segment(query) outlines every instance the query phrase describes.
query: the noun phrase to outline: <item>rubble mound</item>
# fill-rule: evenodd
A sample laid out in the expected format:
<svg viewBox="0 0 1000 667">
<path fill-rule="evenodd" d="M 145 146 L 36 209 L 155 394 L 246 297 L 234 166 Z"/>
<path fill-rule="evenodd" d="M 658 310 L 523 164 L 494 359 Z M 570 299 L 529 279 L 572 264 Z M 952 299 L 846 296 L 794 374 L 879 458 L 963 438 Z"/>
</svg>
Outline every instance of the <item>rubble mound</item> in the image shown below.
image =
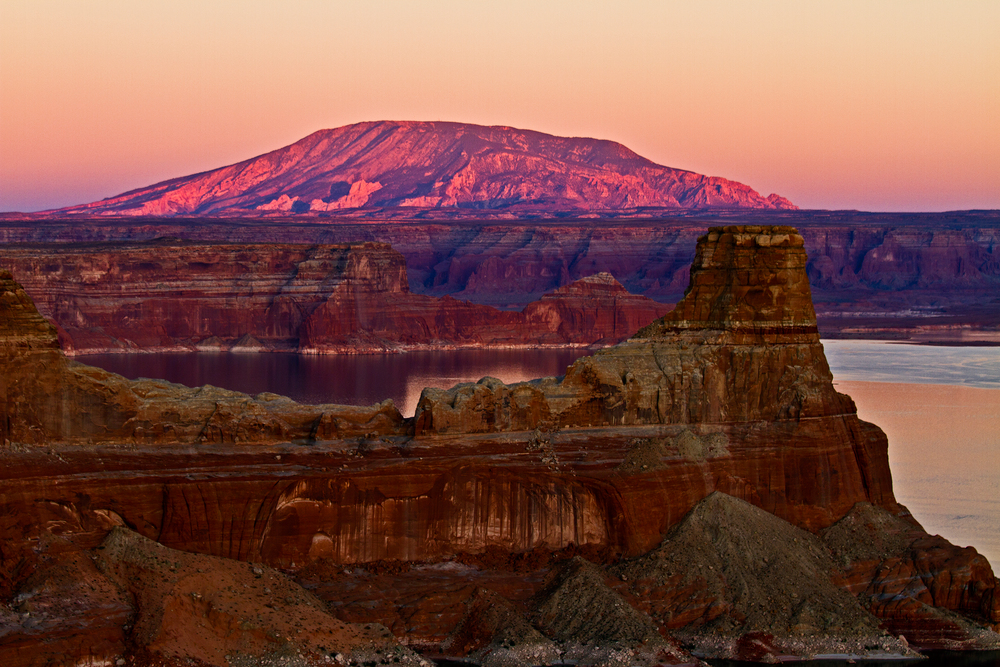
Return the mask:
<svg viewBox="0 0 1000 667">
<path fill-rule="evenodd" d="M 529 623 L 524 612 L 516 608 L 513 603 L 493 591 L 480 588 L 467 602 L 467 610 L 460 624 L 441 647 L 449 656 L 465 658 L 485 667 L 527 667 L 557 663 L 560 659 L 560 653 L 555 643 L 543 635 Z"/>
<path fill-rule="evenodd" d="M 735 646 L 739 639 L 752 634 L 771 638 L 780 651 L 791 641 L 805 640 L 815 653 L 866 653 L 864 645 L 876 646 L 879 653 L 909 654 L 906 646 L 880 629 L 878 620 L 865 610 L 851 594 L 836 585 L 837 570 L 830 553 L 818 538 L 742 500 L 716 491 L 697 504 L 681 522 L 670 530 L 659 547 L 645 556 L 615 566 L 611 571 L 629 584 L 629 589 L 656 621 L 713 654 L 719 647 L 705 646 L 700 637 L 726 637 Z"/>
<path fill-rule="evenodd" d="M 565 661 L 583 664 L 616 665 L 650 665 L 688 661 L 691 657 L 663 638 L 652 618 L 637 609 L 607 584 L 605 574 L 599 567 L 578 555 L 556 569 L 545 586 L 536 596 L 532 621 L 545 635 L 558 642 L 562 649 Z"/>
<path fill-rule="evenodd" d="M 377 664 L 428 665 L 413 652 L 399 645 L 383 625 L 358 626 L 339 621 L 328 613 L 325 604 L 283 574 L 267 566 L 177 551 L 163 546 L 124 528 L 113 529 L 98 550 L 97 567 L 134 600 L 134 625 L 127 641 L 136 655 L 167 660 L 193 660 L 210 665 L 266 664 L 292 658 L 301 665 L 330 664 L 330 658 L 343 664 Z"/>
</svg>

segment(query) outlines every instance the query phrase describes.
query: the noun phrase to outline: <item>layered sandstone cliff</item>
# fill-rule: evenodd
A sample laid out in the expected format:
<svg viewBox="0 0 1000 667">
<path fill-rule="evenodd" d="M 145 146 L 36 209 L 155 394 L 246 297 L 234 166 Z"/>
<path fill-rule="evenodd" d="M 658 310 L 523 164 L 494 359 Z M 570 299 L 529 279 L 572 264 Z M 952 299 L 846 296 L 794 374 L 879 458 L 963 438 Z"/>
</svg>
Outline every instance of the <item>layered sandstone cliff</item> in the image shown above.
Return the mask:
<svg viewBox="0 0 1000 667">
<path fill-rule="evenodd" d="M 524 663 L 570 659 L 585 664 L 669 664 L 693 660 L 680 643 L 705 655 L 753 657 L 841 652 L 857 655 L 908 654 L 898 633 L 920 646 L 1000 647 L 998 581 L 981 555 L 926 535 L 893 497 L 884 434 L 859 419 L 849 398 L 836 392 L 819 343 L 809 295 L 803 239 L 790 227 L 733 227 L 713 229 L 700 241 L 688 291 L 676 310 L 624 343 L 574 363 L 564 376 L 507 386 L 495 380 L 424 392 L 415 419 L 402 419 L 392 407 L 301 406 L 285 399 L 124 379 L 65 360 L 25 293 L 7 274 L 2 278 L 4 434 L 0 526 L 6 642 L 19 647 L 14 664 L 45 664 L 26 638 L 38 631 L 25 604 L 45 581 L 89 580 L 85 563 L 111 547 L 111 576 L 133 578 L 119 555 L 122 525 L 171 549 L 265 564 L 291 572 L 343 622 L 380 623 L 422 650 L 489 661 L 494 654 Z M 107 658 L 143 656 L 155 643 L 156 627 L 131 621 L 171 597 L 137 579 L 132 584 L 143 603 L 87 598 L 71 609 L 46 608 L 45 627 L 76 625 L 92 630 Z M 211 637 L 237 627 L 252 639 L 267 616 L 256 592 L 243 600 L 220 594 Z M 170 573 L 175 557 L 158 564 L 186 604 L 166 604 L 179 627 L 196 621 L 212 589 L 185 587 Z M 215 562 L 191 560 L 187 568 L 215 569 Z M 870 535 L 883 536 L 887 543 L 869 549 Z M 94 589 L 113 589 L 94 576 Z"/>
<path fill-rule="evenodd" d="M 150 351 L 212 349 L 238 349 L 352 353 L 420 348 L 591 345 L 616 343 L 668 311 L 668 306 L 629 293 L 607 273 L 588 277 L 559 288 L 520 312 L 510 312 L 447 297 L 442 298 L 410 293 L 404 257 L 384 243 L 323 245 L 203 244 L 161 240 L 148 243 L 29 246 L 8 247 L 0 251 L 0 262 L 14 270 L 44 316 L 56 324 L 65 351 L 78 354 L 108 351 Z"/>
</svg>

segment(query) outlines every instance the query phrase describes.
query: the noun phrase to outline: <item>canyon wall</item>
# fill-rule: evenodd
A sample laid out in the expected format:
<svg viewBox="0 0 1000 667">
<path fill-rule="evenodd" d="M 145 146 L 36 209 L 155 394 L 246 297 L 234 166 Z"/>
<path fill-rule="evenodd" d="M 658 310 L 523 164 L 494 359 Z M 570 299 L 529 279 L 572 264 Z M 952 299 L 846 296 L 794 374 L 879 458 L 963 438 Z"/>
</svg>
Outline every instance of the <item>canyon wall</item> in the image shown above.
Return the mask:
<svg viewBox="0 0 1000 667">
<path fill-rule="evenodd" d="M 491 220 L 485 211 L 479 219 L 433 219 L 442 212 L 387 211 L 370 217 L 333 217 L 305 223 L 294 219 L 246 220 L 135 218 L 58 219 L 8 218 L 0 222 L 0 241 L 8 245 L 22 243 L 145 240 L 169 236 L 203 241 L 301 243 L 386 242 L 405 256 L 411 291 L 518 309 L 565 284 L 603 271 L 611 274 L 631 293 L 674 304 L 684 292 L 697 238 L 713 223 L 795 224 L 804 238 L 809 256 L 808 270 L 822 333 L 911 330 L 921 327 L 976 327 L 996 331 L 1000 324 L 995 294 L 1000 287 L 1000 214 L 988 211 L 929 214 L 890 214 L 816 211 L 764 212 L 745 211 L 687 215 L 650 211 L 650 219 L 605 219 Z"/>
<path fill-rule="evenodd" d="M 590 276 L 557 289 L 516 313 L 446 297 L 442 298 L 410 293 L 404 257 L 384 243 L 321 245 L 204 244 L 163 240 L 149 243 L 9 246 L 0 250 L 0 264 L 14 270 L 42 313 L 56 324 L 66 353 L 145 350 L 220 349 L 355 353 L 425 347 L 441 348 L 523 345 L 586 345 L 616 343 L 668 311 L 668 306 L 629 293 L 608 274 Z"/>
</svg>

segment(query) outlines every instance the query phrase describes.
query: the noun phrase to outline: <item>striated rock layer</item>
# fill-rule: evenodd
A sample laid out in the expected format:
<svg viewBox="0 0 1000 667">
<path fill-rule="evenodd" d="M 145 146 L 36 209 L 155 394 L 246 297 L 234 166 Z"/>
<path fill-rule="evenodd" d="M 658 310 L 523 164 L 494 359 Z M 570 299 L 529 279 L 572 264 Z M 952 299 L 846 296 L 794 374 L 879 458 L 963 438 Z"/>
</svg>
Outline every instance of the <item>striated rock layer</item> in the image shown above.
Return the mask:
<svg viewBox="0 0 1000 667">
<path fill-rule="evenodd" d="M 114 526 L 125 526 L 166 546 L 200 554 L 263 563 L 293 572 L 344 622 L 381 623 L 415 647 L 487 659 L 496 652 L 513 661 L 569 659 L 585 664 L 647 664 L 690 661 L 669 633 L 705 655 L 754 657 L 846 651 L 862 655 L 907 652 L 880 624 L 922 646 L 999 647 L 1000 598 L 990 565 L 975 552 L 926 535 L 893 497 L 884 433 L 858 419 L 851 399 L 836 392 L 815 328 L 802 238 L 790 227 L 714 227 L 700 240 L 688 291 L 675 310 L 619 345 L 575 362 L 564 376 L 508 386 L 494 379 L 423 393 L 414 419 L 403 419 L 390 403 L 364 408 L 300 405 L 279 397 L 128 380 L 66 360 L 54 334 L 9 274 L 0 275 L 0 345 L 5 369 L 0 386 L 4 448 L 0 500 L 0 592 L 12 600 L 2 614 L 17 616 L 19 600 L 56 571 L 81 571 L 80 550 L 95 554 Z M 86 621 L 99 617 L 97 600 L 67 612 L 90 623 L 109 655 L 139 655 L 148 642 L 130 623 Z M 900 525 L 884 549 L 869 553 L 863 536 L 883 525 Z M 788 612 L 752 604 L 761 594 L 785 602 L 808 597 Z M 484 613 L 481 600 L 497 595 L 511 602 L 496 616 Z M 28 631 L 21 616 L 13 628 L 15 642 Z M 693 571 L 690 556 L 718 571 Z M 114 619 L 129 610 L 109 599 Z M 19 664 L 43 664 L 29 650 Z M 225 612 L 246 621 L 257 611 Z M 795 587 L 781 577 L 795 572 Z"/>
<path fill-rule="evenodd" d="M 509 386 L 489 380 L 448 390 L 425 389 L 417 408 L 415 433 L 466 433 L 611 426 L 658 426 L 652 446 L 682 460 L 703 465 L 699 489 L 672 514 L 658 502 L 644 510 L 650 514 L 667 513 L 661 528 L 675 521 L 698 499 L 715 488 L 744 498 L 796 524 L 816 529 L 829 525 L 862 499 L 894 508 L 885 436 L 877 427 L 859 420 L 850 398 L 835 391 L 819 339 L 810 298 L 802 238 L 790 228 L 736 227 L 711 230 L 701 243 L 691 270 L 691 285 L 676 309 L 626 342 L 575 362 L 560 382 L 552 379 Z M 747 463 L 736 469 L 730 466 L 736 459 Z"/>
<path fill-rule="evenodd" d="M 200 244 L 171 240 L 146 243 L 7 247 L 0 251 L 0 262 L 14 270 L 42 313 L 57 325 L 65 352 L 194 350 L 293 351 L 312 353 L 380 352 L 419 347 L 475 347 L 614 344 L 668 311 L 668 306 L 629 293 L 607 273 L 586 277 L 551 291 L 519 312 L 508 312 L 447 297 L 441 298 L 410 293 L 404 257 L 384 243 L 322 245 Z"/>
<path fill-rule="evenodd" d="M 213 243 L 336 244 L 361 241 L 386 242 L 405 256 L 411 291 L 437 296 L 447 295 L 477 303 L 517 309 L 570 282 L 601 272 L 609 272 L 630 291 L 661 302 L 676 303 L 685 290 L 697 240 L 712 224 L 794 224 L 805 239 L 809 260 L 807 267 L 822 335 L 960 338 L 971 333 L 982 339 L 1000 340 L 1000 310 L 995 301 L 1000 285 L 1000 210 L 941 213 L 876 213 L 816 211 L 703 211 L 696 213 L 651 209 L 642 211 L 643 218 L 560 219 L 516 220 L 497 212 L 463 209 L 465 216 L 443 217 L 446 209 L 408 211 L 398 210 L 344 213 L 335 219 L 285 218 L 261 220 L 206 218 L 100 217 L 51 219 L 37 216 L 0 215 L 0 266 L 9 266 L 7 256 L 18 256 L 18 244 L 59 243 L 62 254 L 73 255 L 71 244 L 94 241 L 132 241 L 174 237 Z M 15 272 L 26 285 L 32 280 L 26 268 L 18 264 Z"/>
</svg>

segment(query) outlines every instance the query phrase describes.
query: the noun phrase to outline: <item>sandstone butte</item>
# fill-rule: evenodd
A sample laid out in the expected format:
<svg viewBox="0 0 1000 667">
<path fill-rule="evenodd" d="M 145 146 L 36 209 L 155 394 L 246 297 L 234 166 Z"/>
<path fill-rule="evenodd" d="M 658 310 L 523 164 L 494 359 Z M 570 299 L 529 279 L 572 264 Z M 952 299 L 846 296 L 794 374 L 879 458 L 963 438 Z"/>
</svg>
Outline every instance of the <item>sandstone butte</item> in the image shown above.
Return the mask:
<svg viewBox="0 0 1000 667">
<path fill-rule="evenodd" d="M 390 402 L 366 407 L 300 405 L 273 394 L 250 396 L 206 386 L 194 389 L 152 380 L 133 381 L 69 360 L 60 350 L 56 333 L 8 271 L 0 274 L 2 490 L 0 494 L 0 656 L 4 665 L 83 664 L 169 665 L 332 664 L 416 664 L 425 657 L 448 656 L 490 665 L 532 665 L 571 661 L 584 665 L 698 664 L 700 655 L 764 660 L 822 654 L 913 655 L 913 648 L 994 649 L 1000 646 L 998 581 L 982 555 L 927 534 L 893 496 L 885 436 L 877 426 L 860 421 L 850 397 L 837 393 L 816 332 L 802 239 L 791 227 L 715 227 L 699 240 L 688 291 L 675 310 L 622 343 L 575 362 L 564 376 L 507 386 L 494 379 L 423 392 L 415 418 L 404 419 Z"/>
<path fill-rule="evenodd" d="M 64 352 L 72 354 L 112 351 L 154 351 L 206 349 L 242 349 L 328 353 L 384 352 L 423 347 L 452 348 L 609 345 L 620 341 L 667 312 L 671 307 L 630 293 L 607 272 L 588 276 L 551 291 L 516 313 L 446 297 L 440 298 L 410 292 L 405 258 L 385 243 L 327 244 L 219 244 L 161 240 L 142 243 L 17 246 L 0 251 L 4 265 L 16 275 L 43 315 L 56 325 Z"/>
<path fill-rule="evenodd" d="M 50 212 L 58 216 L 76 215 L 151 216 L 196 215 L 224 216 L 323 215 L 344 210 L 360 211 L 393 208 L 406 210 L 501 211 L 522 216 L 548 213 L 626 211 L 642 207 L 663 207 L 675 209 L 740 208 L 751 209 L 794 209 L 795 205 L 775 193 L 764 197 L 745 184 L 659 165 L 615 142 L 585 138 L 570 138 L 501 126 L 486 126 L 449 122 L 376 121 L 318 131 L 289 146 L 226 167 L 166 181 L 100 201 Z"/>
</svg>

